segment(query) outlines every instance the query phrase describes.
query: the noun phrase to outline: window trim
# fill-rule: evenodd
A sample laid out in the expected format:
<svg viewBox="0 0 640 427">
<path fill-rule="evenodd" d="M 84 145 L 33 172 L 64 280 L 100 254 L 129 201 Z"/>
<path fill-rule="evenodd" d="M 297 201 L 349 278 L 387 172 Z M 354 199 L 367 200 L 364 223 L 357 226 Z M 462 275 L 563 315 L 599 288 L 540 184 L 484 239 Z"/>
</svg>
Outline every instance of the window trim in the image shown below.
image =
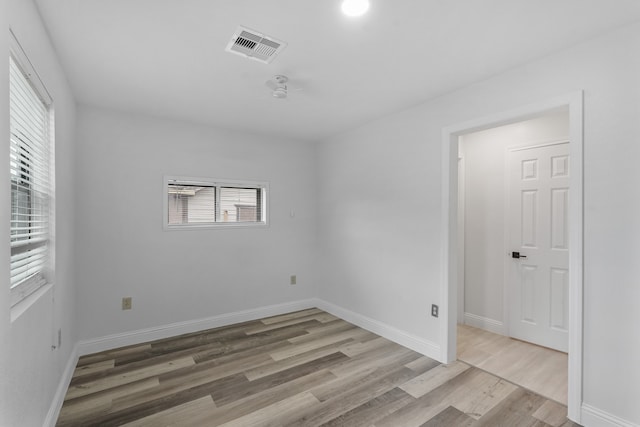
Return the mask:
<svg viewBox="0 0 640 427">
<path fill-rule="evenodd" d="M 53 112 L 53 101 L 52 97 L 45 86 L 40 76 L 27 56 L 12 30 L 13 29 L 9 29 L 10 35 L 10 53 L 27 78 L 42 101 Z"/>
<path fill-rule="evenodd" d="M 163 200 L 163 231 L 188 230 L 223 229 L 232 228 L 263 228 L 269 226 L 269 202 L 270 198 L 269 189 L 269 182 L 263 181 L 235 180 L 185 176 L 163 175 L 163 182 L 162 190 Z M 220 187 L 233 188 L 248 188 L 263 189 L 261 210 L 264 220 L 259 222 L 218 222 L 187 224 L 169 224 L 169 208 L 167 188 L 172 181 L 197 185 L 216 187 L 216 193 L 219 194 Z"/>
<path fill-rule="evenodd" d="M 45 238 L 11 245 L 11 256 L 44 247 L 46 259 L 41 269 L 36 273 L 20 281 L 10 288 L 10 305 L 12 310 L 39 290 L 48 285 L 52 285 L 54 281 L 54 256 L 55 250 L 53 242 L 55 231 L 55 217 L 54 213 L 55 199 L 55 164 L 53 159 L 55 155 L 55 118 L 53 100 L 51 96 L 13 32 L 10 28 L 9 44 L 9 58 L 15 65 L 46 109 L 47 119 L 47 145 L 46 150 L 48 154 L 47 175 L 47 234 Z M 13 197 L 13 190 L 10 196 Z"/>
</svg>

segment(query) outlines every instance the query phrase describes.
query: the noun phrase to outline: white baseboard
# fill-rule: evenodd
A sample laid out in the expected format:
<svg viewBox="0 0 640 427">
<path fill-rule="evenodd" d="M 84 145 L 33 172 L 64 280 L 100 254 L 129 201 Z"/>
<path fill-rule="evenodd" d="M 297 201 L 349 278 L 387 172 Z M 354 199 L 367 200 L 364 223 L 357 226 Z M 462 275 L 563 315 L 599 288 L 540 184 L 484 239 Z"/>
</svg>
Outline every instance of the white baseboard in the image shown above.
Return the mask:
<svg viewBox="0 0 640 427">
<path fill-rule="evenodd" d="M 466 312 L 464 314 L 464 323 L 471 326 L 489 331 L 501 335 L 508 336 L 508 332 L 506 326 L 503 322 L 493 319 L 489 318 Z"/>
<path fill-rule="evenodd" d="M 63 404 L 66 393 L 74 372 L 79 358 L 78 351 L 78 343 L 73 348 L 66 365 L 62 376 L 61 377 L 53 399 L 43 425 L 45 427 L 53 427 L 55 426 L 61 409 Z"/>
<path fill-rule="evenodd" d="M 422 354 L 435 360 L 440 360 L 440 347 L 438 344 L 428 341 L 386 324 L 317 298 L 316 303 L 317 307 L 338 317 L 399 344 Z"/>
<path fill-rule="evenodd" d="M 616 416 L 603 411 L 590 405 L 582 403 L 581 420 L 581 424 L 586 427 L 640 427 L 639 425 L 620 418 Z"/>
<path fill-rule="evenodd" d="M 78 344 L 78 355 L 80 356 L 117 348 L 194 332 L 263 318 L 315 307 L 316 303 L 315 299 L 309 299 L 246 310 L 200 319 L 186 321 L 150 328 L 121 333 L 83 341 Z"/>
</svg>

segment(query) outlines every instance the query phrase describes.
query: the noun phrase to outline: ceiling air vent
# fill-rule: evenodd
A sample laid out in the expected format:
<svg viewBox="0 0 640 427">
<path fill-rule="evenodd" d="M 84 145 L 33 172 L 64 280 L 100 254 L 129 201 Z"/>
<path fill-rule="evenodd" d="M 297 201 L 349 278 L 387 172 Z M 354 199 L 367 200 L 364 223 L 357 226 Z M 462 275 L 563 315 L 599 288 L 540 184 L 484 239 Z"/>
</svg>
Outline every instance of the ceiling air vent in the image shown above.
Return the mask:
<svg viewBox="0 0 640 427">
<path fill-rule="evenodd" d="M 270 63 L 275 57 L 279 53 L 286 47 L 286 43 L 247 28 L 240 26 L 236 31 L 231 40 L 226 47 L 226 51 L 237 54 L 266 63 Z"/>
</svg>

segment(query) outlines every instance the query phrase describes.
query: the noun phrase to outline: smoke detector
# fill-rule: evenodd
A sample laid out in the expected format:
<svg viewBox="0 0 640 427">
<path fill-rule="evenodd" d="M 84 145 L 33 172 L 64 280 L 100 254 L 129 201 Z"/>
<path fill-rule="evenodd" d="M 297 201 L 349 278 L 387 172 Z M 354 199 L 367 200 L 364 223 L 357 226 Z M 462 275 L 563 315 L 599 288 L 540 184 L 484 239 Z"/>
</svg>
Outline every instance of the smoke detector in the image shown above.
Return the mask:
<svg viewBox="0 0 640 427">
<path fill-rule="evenodd" d="M 288 44 L 282 41 L 245 27 L 239 26 L 229 42 L 225 50 L 245 57 L 265 63 L 270 63 Z"/>
<path fill-rule="evenodd" d="M 274 98 L 283 99 L 287 97 L 288 91 L 287 83 L 289 79 L 287 76 L 281 75 L 276 75 L 271 79 L 265 82 L 265 85 L 272 90 L 272 95 Z"/>
</svg>

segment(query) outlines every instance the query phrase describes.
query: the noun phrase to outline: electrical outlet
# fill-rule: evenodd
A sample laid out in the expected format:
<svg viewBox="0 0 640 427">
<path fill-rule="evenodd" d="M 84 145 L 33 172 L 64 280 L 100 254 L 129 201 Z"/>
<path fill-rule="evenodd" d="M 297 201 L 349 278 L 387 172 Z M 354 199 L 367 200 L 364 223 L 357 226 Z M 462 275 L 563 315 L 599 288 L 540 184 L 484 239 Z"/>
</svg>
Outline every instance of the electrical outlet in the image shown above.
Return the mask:
<svg viewBox="0 0 640 427">
<path fill-rule="evenodd" d="M 123 297 L 122 300 L 122 310 L 131 310 L 132 308 L 132 297 Z"/>
<path fill-rule="evenodd" d="M 290 278 L 290 285 L 296 285 L 297 283 L 297 276 L 295 275 L 291 275 Z"/>
<path fill-rule="evenodd" d="M 438 317 L 439 313 L 439 309 L 438 305 L 432 304 L 431 311 L 431 315 L 434 317 Z"/>
</svg>

